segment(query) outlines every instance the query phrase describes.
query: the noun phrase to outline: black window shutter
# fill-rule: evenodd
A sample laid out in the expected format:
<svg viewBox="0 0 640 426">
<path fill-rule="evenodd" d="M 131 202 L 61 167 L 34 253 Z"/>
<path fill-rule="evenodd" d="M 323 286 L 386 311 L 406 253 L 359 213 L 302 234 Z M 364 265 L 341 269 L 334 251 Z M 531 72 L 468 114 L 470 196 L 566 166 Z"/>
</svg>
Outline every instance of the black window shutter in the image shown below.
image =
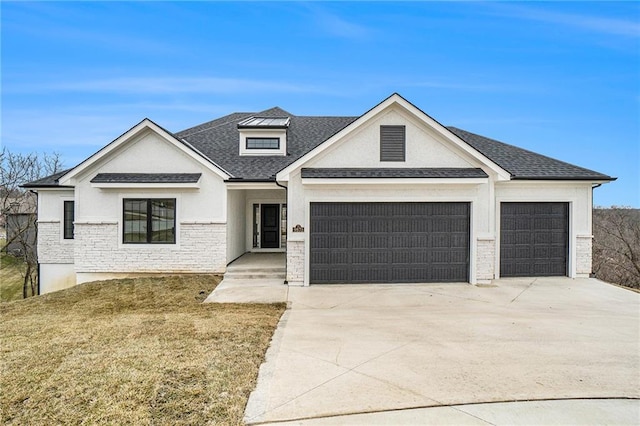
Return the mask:
<svg viewBox="0 0 640 426">
<path fill-rule="evenodd" d="M 380 126 L 380 161 L 405 161 L 405 155 L 406 151 L 405 146 L 405 139 L 406 129 L 404 125 L 388 125 L 384 126 Z"/>
</svg>

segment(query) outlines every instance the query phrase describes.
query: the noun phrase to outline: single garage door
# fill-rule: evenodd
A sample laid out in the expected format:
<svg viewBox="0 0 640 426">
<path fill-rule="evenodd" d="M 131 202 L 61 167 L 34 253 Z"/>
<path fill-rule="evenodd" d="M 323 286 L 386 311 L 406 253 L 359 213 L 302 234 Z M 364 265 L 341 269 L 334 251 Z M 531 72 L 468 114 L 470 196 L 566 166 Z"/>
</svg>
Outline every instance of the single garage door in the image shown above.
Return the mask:
<svg viewBox="0 0 640 426">
<path fill-rule="evenodd" d="M 399 283 L 422 282 L 468 282 L 469 272 L 470 203 L 310 203 L 310 284 L 350 283 Z"/>
<path fill-rule="evenodd" d="M 532 276 L 566 276 L 567 272 L 569 215 L 568 203 L 501 203 L 500 276 L 505 277 Z"/>
</svg>

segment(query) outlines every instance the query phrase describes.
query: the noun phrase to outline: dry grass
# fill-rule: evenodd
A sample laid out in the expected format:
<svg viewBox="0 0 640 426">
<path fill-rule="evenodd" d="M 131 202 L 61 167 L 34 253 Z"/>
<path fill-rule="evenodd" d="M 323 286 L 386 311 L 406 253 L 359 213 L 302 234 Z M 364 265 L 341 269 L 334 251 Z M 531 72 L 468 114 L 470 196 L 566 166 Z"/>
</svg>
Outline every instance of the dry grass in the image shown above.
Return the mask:
<svg viewBox="0 0 640 426">
<path fill-rule="evenodd" d="M 225 305 L 200 303 L 216 285 L 220 278 L 209 276 L 174 276 L 176 277 L 115 280 L 81 285 L 64 291 L 0 305 L 2 336 L 0 347 L 2 358 L 0 408 L 3 424 L 142 424 L 167 425 L 190 424 L 241 424 L 245 405 L 273 332 L 284 309 L 285 305 Z"/>
<path fill-rule="evenodd" d="M 25 265 L 23 261 L 4 252 L 0 252 L 0 301 L 3 302 L 22 299 L 22 295 L 23 277 L 25 269 Z M 0 241 L 0 246 L 4 245 Z"/>
</svg>

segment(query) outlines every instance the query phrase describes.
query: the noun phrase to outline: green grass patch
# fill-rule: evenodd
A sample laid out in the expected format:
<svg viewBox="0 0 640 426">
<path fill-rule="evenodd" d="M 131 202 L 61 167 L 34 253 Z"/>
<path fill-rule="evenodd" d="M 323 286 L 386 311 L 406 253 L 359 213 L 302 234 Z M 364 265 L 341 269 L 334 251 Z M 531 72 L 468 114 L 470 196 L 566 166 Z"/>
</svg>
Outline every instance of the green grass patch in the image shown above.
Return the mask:
<svg viewBox="0 0 640 426">
<path fill-rule="evenodd" d="M 23 278 L 25 269 L 25 265 L 22 259 L 13 256 L 3 252 L 0 252 L 0 301 L 3 302 L 22 299 Z"/>
<path fill-rule="evenodd" d="M 257 377 L 257 372 L 285 305 L 202 304 L 201 302 L 217 285 L 219 277 L 207 275 L 185 275 L 169 277 L 114 280 L 84 284 L 66 290 L 0 305 L 0 319 L 3 329 L 0 351 L 2 358 L 0 408 L 3 424 L 133 424 L 138 425 L 241 424 L 245 405 Z"/>
</svg>

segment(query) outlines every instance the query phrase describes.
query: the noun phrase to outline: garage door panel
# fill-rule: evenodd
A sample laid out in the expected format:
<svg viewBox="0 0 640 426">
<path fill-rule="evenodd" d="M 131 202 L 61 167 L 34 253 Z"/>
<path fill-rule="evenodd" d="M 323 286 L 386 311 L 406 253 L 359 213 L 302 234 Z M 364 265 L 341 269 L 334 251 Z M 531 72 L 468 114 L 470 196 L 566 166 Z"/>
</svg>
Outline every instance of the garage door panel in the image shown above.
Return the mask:
<svg viewBox="0 0 640 426">
<path fill-rule="evenodd" d="M 332 250 L 328 251 L 316 251 L 310 255 L 314 263 L 321 264 L 332 265 L 336 266 L 349 264 L 349 257 L 352 255 L 346 250 Z"/>
<path fill-rule="evenodd" d="M 514 276 L 563 276 L 567 274 L 568 243 L 568 203 L 543 202 L 541 203 L 501 203 L 500 265 L 501 276 L 505 277 Z"/>
<path fill-rule="evenodd" d="M 470 203 L 311 203 L 310 250 L 310 283 L 372 282 L 401 282 L 468 281 L 469 261 Z M 339 229 L 340 238 L 321 240 L 322 248 L 316 245 L 315 233 L 329 229 L 321 224 L 328 221 L 343 221 Z M 320 248 L 331 250 L 345 250 L 349 252 L 339 269 L 327 262 L 333 257 L 317 257 L 312 254 Z M 334 210 L 339 213 L 339 218 L 330 213 Z"/>
<path fill-rule="evenodd" d="M 382 250 L 376 251 L 367 251 L 365 252 L 353 250 L 351 253 L 351 263 L 355 265 L 370 265 L 381 264 L 386 265 L 388 262 L 388 256 L 386 252 Z"/>
</svg>

